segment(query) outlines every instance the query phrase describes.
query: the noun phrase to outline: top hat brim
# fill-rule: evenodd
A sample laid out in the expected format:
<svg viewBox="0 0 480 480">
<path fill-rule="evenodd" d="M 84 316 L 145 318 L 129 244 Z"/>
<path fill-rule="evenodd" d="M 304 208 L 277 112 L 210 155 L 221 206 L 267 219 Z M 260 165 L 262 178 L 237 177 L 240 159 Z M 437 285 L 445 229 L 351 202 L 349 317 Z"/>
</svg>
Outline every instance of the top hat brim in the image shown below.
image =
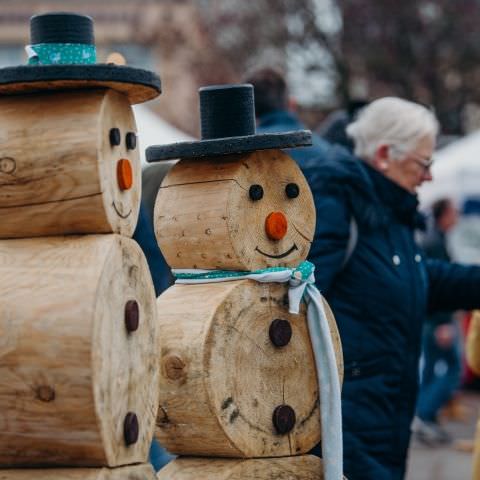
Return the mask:
<svg viewBox="0 0 480 480">
<path fill-rule="evenodd" d="M 131 104 L 143 103 L 156 97 L 161 94 L 161 82 L 159 77 L 154 73 L 146 70 L 125 66 L 109 64 L 74 64 L 70 65 L 27 65 L 12 67 L 0 68 L 0 95 L 11 95 L 56 90 L 104 88 L 110 88 L 126 95 Z"/>
<path fill-rule="evenodd" d="M 181 158 L 188 158 L 218 156 L 245 153 L 258 150 L 277 149 L 281 149 L 308 146 L 312 146 L 312 135 L 310 131 L 306 130 L 300 130 L 300 131 L 276 133 L 269 133 L 217 139 L 212 139 L 190 142 L 184 142 L 165 145 L 153 146 L 148 147 L 146 151 L 146 158 L 148 163 Z"/>
</svg>

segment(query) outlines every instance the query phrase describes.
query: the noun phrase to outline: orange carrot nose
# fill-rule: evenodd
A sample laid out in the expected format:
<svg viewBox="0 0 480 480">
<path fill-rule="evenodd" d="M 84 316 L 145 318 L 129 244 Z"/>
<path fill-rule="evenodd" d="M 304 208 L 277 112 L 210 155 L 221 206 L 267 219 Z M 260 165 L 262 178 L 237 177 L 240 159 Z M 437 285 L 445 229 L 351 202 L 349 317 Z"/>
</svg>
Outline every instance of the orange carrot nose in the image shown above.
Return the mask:
<svg viewBox="0 0 480 480">
<path fill-rule="evenodd" d="M 130 161 L 127 159 L 120 159 L 117 164 L 117 179 L 119 188 L 123 191 L 131 188 L 133 184 L 133 170 Z"/>
<path fill-rule="evenodd" d="M 288 227 L 288 222 L 286 217 L 283 212 L 271 212 L 266 218 L 265 224 L 265 228 L 267 236 L 272 240 L 280 240 L 286 235 Z"/>
</svg>

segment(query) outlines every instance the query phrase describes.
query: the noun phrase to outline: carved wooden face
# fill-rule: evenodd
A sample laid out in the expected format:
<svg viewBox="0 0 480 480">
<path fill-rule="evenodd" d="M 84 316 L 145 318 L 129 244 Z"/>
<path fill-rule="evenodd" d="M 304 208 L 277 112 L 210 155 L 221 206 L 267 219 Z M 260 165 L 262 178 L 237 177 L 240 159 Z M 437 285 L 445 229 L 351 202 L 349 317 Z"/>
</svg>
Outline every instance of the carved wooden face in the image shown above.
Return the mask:
<svg viewBox="0 0 480 480">
<path fill-rule="evenodd" d="M 0 237 L 25 237 L 83 233 L 119 233 L 126 236 L 132 235 L 137 222 L 141 190 L 141 169 L 139 153 L 134 136 L 136 129 L 132 108 L 125 96 L 112 90 L 100 89 L 41 93 L 0 98 L 0 205 L 2 209 L 2 220 L 0 224 Z"/>
<path fill-rule="evenodd" d="M 118 226 L 115 230 L 119 233 L 133 232 L 137 220 L 141 191 L 141 170 L 139 150 L 137 139 L 135 122 L 132 109 L 126 97 L 111 90 L 105 98 L 100 121 L 101 125 L 99 132 L 102 158 L 100 160 L 103 171 L 104 184 L 102 185 L 104 204 L 110 224 Z"/>
<path fill-rule="evenodd" d="M 315 210 L 311 192 L 303 175 L 293 159 L 279 150 L 253 152 L 249 154 L 203 160 L 193 159 L 180 161 L 166 177 L 159 192 L 155 209 L 155 230 L 160 247 L 168 263 L 175 268 L 190 268 L 252 270 L 274 266 L 296 266 L 306 258 L 313 238 L 315 223 Z"/>
</svg>

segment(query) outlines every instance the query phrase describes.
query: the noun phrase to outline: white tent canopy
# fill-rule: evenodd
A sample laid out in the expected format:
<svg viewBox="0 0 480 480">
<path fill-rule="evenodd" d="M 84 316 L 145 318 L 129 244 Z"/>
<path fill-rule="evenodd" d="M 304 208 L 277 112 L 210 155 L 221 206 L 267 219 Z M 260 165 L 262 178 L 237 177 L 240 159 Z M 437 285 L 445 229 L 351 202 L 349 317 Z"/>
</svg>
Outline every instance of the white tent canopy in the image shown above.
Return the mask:
<svg viewBox="0 0 480 480">
<path fill-rule="evenodd" d="M 146 106 L 141 104 L 134 106 L 134 110 L 137 127 L 142 165 L 146 165 L 145 151 L 148 146 L 166 144 L 177 142 L 193 140 L 193 138 L 187 134 L 173 126 L 154 113 Z"/>
<path fill-rule="evenodd" d="M 442 197 L 449 197 L 461 204 L 466 197 L 476 196 L 480 196 L 480 132 L 475 132 L 450 144 L 444 148 L 437 151 L 435 155 L 435 162 L 432 168 L 433 181 L 423 185 L 419 191 L 419 195 L 422 205 L 426 207 L 436 200 Z"/>
</svg>

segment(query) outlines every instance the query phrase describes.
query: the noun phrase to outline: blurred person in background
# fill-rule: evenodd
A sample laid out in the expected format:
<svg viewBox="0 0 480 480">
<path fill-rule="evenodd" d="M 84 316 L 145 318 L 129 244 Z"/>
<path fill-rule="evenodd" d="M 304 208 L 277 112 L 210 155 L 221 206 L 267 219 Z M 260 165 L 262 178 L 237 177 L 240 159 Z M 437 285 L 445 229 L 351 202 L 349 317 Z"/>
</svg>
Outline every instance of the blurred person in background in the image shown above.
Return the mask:
<svg viewBox="0 0 480 480">
<path fill-rule="evenodd" d="M 461 214 L 457 224 L 449 235 L 448 242 L 449 252 L 454 260 L 461 263 L 469 263 L 480 264 L 480 198 L 476 197 L 471 197 L 464 200 L 461 210 Z"/>
<path fill-rule="evenodd" d="M 287 132 L 301 130 L 306 128 L 295 113 L 295 101 L 289 95 L 287 84 L 283 75 L 278 71 L 272 68 L 264 68 L 253 71 L 245 77 L 245 83 L 253 84 L 254 90 L 255 111 L 257 123 L 257 133 Z M 311 162 L 315 162 L 324 157 L 329 147 L 328 143 L 317 135 L 313 133 L 312 138 L 314 144 L 310 147 L 300 148 L 289 150 L 288 154 L 297 161 L 300 167 L 307 165 Z"/>
<path fill-rule="evenodd" d="M 142 170 L 142 196 L 138 222 L 133 237 L 141 247 L 146 257 L 152 277 L 156 295 L 157 297 L 173 283 L 173 275 L 160 250 L 154 231 L 154 222 L 153 218 L 155 201 L 162 181 L 175 162 L 161 162 L 147 165 Z"/>
<path fill-rule="evenodd" d="M 473 264 L 480 265 L 480 198 L 474 196 L 465 198 L 462 204 L 459 220 L 457 224 L 448 235 L 448 250 L 453 260 L 460 263 Z M 469 367 L 468 362 L 464 364 L 462 383 L 464 389 L 468 388 L 476 390 L 480 390 L 480 377 Z M 468 335 L 472 316 L 470 312 L 464 312 L 461 319 L 462 330 L 465 337 Z"/>
<path fill-rule="evenodd" d="M 337 144 L 343 146 L 353 152 L 354 148 L 353 140 L 348 136 L 346 130 L 349 124 L 355 120 L 358 114 L 368 103 L 368 101 L 359 99 L 357 100 L 352 100 L 348 103 L 347 108 L 336 110 L 329 114 L 323 121 L 315 131 L 318 135 L 332 144 Z"/>
<path fill-rule="evenodd" d="M 447 443 L 451 440 L 450 436 L 440 425 L 438 421 L 439 412 L 452 398 L 460 383 L 461 375 L 461 356 L 460 333 L 453 316 L 453 312 L 440 312 L 427 318 L 423 335 L 423 366 L 421 376 L 421 383 L 417 406 L 417 415 L 412 427 L 413 431 L 418 439 L 424 443 L 432 445 Z M 427 257 L 450 261 L 450 257 L 447 250 L 447 235 L 457 223 L 458 213 L 454 203 L 449 198 L 443 198 L 435 202 L 432 206 L 432 215 L 433 225 L 423 240 L 422 245 Z"/>
<path fill-rule="evenodd" d="M 347 129 L 355 144 L 355 155 L 336 145 L 329 148 L 320 165 L 313 163 L 302 167 L 312 189 L 317 213 L 316 229 L 309 258 L 315 265 L 316 284 L 333 309 L 341 337 L 345 363 L 342 402 L 344 438 L 344 471 L 348 480 L 399 480 L 404 478 L 411 423 L 414 416 L 418 386 L 418 370 L 423 322 L 427 313 L 480 307 L 480 268 L 452 264 L 444 260 L 426 259 L 414 239 L 414 230 L 423 223 L 418 211 L 417 189 L 423 182 L 432 180 L 430 169 L 438 126 L 436 117 L 421 105 L 391 97 L 377 100 L 368 105 Z"/>
<path fill-rule="evenodd" d="M 148 165 L 142 169 L 142 195 L 138 221 L 133 237 L 135 241 L 139 244 L 146 258 L 152 278 L 155 291 L 157 297 L 173 283 L 173 278 L 171 271 L 160 250 L 154 231 L 154 227 L 153 214 L 156 197 L 162 181 L 175 162 L 163 162 Z M 160 445 L 158 441 L 154 438 L 151 445 L 149 453 L 149 461 L 157 472 L 175 458 Z"/>
</svg>

